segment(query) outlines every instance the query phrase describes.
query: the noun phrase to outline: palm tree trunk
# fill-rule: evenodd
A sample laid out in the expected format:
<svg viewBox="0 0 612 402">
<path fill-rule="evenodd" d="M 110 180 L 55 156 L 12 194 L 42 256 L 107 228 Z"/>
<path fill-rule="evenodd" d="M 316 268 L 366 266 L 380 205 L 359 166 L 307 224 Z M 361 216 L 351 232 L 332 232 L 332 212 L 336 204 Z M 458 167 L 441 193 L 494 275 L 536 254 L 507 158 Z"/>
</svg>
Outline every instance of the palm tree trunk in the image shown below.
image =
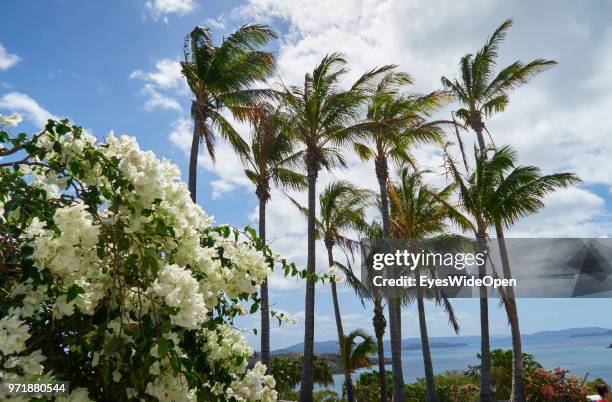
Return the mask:
<svg viewBox="0 0 612 402">
<path fill-rule="evenodd" d="M 400 301 L 396 295 L 392 295 L 388 298 L 391 346 L 393 381 L 393 402 L 406 402 L 401 357 L 401 312 Z M 388 168 L 386 158 L 377 158 L 375 162 L 376 173 L 379 183 L 381 202 L 381 209 L 385 242 L 391 238 L 389 218 L 389 210 L 387 190 Z"/>
<path fill-rule="evenodd" d="M 520 331 L 517 307 L 513 288 L 507 288 L 507 299 L 504 304 L 511 330 L 513 353 L 512 386 L 512 391 L 510 400 L 513 402 L 520 402 L 525 401 L 524 376 L 523 371 L 521 338 Z M 498 221 L 495 226 L 499 245 L 503 271 L 505 278 L 511 278 L 510 266 L 504 237 L 503 228 Z M 473 126 L 476 133 L 479 145 L 479 149 L 483 152 L 486 147 L 483 132 L 484 126 L 479 115 L 472 117 L 474 122 Z"/>
<path fill-rule="evenodd" d="M 343 331 L 342 321 L 340 311 L 338 298 L 337 293 L 337 287 L 334 278 L 331 278 L 331 284 L 332 296 L 335 318 L 337 329 L 338 339 L 341 343 L 344 336 Z M 328 255 L 328 262 L 330 267 L 334 265 L 332 246 L 331 244 L 326 242 L 326 246 Z"/>
<path fill-rule="evenodd" d="M 345 384 L 346 390 L 347 402 L 355 402 L 353 391 L 353 386 L 352 382 L 351 373 L 349 369 L 345 369 Z"/>
<path fill-rule="evenodd" d="M 475 132 L 476 132 L 479 148 L 482 152 L 486 147 L 486 145 L 484 139 L 483 132 L 484 126 L 482 122 L 482 120 L 479 114 L 474 113 L 473 115 L 472 113 L 472 120 L 471 125 Z"/>
<path fill-rule="evenodd" d="M 197 194 L 196 190 L 197 168 L 199 150 L 200 136 L 200 124 L 199 119 L 196 118 L 194 121 L 194 127 L 191 150 L 190 152 L 188 184 L 188 187 L 192 201 L 195 203 Z"/>
<path fill-rule="evenodd" d="M 383 338 L 386 325 L 386 320 L 383 311 L 382 300 L 379 298 L 374 300 L 374 311 L 373 324 L 377 342 L 378 364 L 380 388 L 380 402 L 387 402 L 387 387 L 384 348 Z"/>
<path fill-rule="evenodd" d="M 425 311 L 424 298 L 424 291 L 421 286 L 417 286 L 417 301 L 419 321 L 420 333 L 424 366 L 427 395 L 427 402 L 439 402 L 439 398 L 437 393 L 430 348 L 428 334 Z M 420 271 L 417 267 L 416 272 L 417 284 L 419 283 Z"/>
<path fill-rule="evenodd" d="M 481 286 L 479 290 L 480 294 L 481 341 L 481 376 L 480 402 L 488 402 L 493 400 L 491 381 L 492 383 L 490 349 L 489 319 L 488 308 L 488 296 L 486 287 Z M 484 152 L 486 148 L 483 133 L 484 126 L 480 114 L 473 113 L 471 125 L 476 133 L 480 151 Z M 479 232 L 478 241 L 480 247 L 484 246 L 481 243 L 485 241 L 485 230 L 480 223 L 478 228 Z M 486 274 L 486 263 L 479 266 L 479 275 L 482 279 Z"/>
<path fill-rule="evenodd" d="M 504 302 L 511 330 L 513 354 L 512 381 L 512 390 L 510 400 L 512 402 L 525 402 L 525 390 L 522 351 L 522 346 L 517 307 L 514 290 L 511 286 L 506 289 L 506 296 Z M 500 253 L 504 278 L 511 279 L 512 277 L 509 259 L 502 226 L 500 222 L 496 222 L 495 227 Z"/>
<path fill-rule="evenodd" d="M 261 308 L 261 363 L 267 366 L 269 361 L 270 351 L 270 322 L 269 309 L 268 286 L 268 282 L 267 278 L 262 283 L 260 288 Z M 259 236 L 263 245 L 266 243 L 266 201 L 262 196 L 259 200 Z"/>
<path fill-rule="evenodd" d="M 313 402 L 313 368 L 314 346 L 314 318 L 315 296 L 315 284 L 313 276 L 315 273 L 315 230 L 316 202 L 315 204 L 316 192 L 317 167 L 314 155 L 307 155 L 306 163 L 307 167 L 308 193 L 308 238 L 307 261 L 307 271 L 309 275 L 307 279 L 305 301 L 305 324 L 304 345 L 303 368 L 301 379 L 300 394 L 300 402 Z"/>
<path fill-rule="evenodd" d="M 479 290 L 480 302 L 481 339 L 481 362 L 480 385 L 480 402 L 493 402 L 492 387 L 490 344 L 488 302 L 488 294 L 486 286 L 480 286 Z M 479 233 L 477 237 L 477 247 L 478 253 L 484 253 L 486 245 L 486 239 L 484 230 L 479 227 Z M 482 280 L 486 274 L 486 262 L 479 265 L 479 276 Z"/>
</svg>

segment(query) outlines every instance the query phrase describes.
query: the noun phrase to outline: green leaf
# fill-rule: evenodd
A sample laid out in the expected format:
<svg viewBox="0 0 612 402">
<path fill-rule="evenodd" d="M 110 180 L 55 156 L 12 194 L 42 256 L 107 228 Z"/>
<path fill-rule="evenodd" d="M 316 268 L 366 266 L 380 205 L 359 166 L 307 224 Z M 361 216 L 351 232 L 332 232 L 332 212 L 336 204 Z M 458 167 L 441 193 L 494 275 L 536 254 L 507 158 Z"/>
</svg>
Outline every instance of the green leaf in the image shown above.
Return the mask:
<svg viewBox="0 0 612 402">
<path fill-rule="evenodd" d="M 68 289 L 67 296 L 67 302 L 71 302 L 73 300 L 80 294 L 84 293 L 84 289 L 79 286 L 75 284 L 74 284 Z"/>
</svg>

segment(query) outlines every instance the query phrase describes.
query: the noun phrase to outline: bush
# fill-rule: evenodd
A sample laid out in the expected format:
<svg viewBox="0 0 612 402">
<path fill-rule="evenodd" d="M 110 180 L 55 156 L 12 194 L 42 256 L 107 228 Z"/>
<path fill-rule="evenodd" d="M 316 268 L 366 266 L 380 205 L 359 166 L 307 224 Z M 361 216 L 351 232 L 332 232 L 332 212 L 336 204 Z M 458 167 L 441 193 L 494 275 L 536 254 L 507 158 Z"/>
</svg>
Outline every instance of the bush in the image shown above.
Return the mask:
<svg viewBox="0 0 612 402">
<path fill-rule="evenodd" d="M 541 368 L 528 372 L 525 378 L 526 392 L 527 400 L 531 402 L 582 402 L 586 400 L 586 396 L 590 393 L 584 379 L 574 375 L 570 375 L 567 370 L 562 370 L 558 368 L 551 371 Z"/>
<path fill-rule="evenodd" d="M 302 356 L 291 358 L 284 356 L 272 356 L 269 362 L 269 374 L 275 378 L 276 382 L 276 388 L 281 399 L 295 400 L 293 389 L 300 383 L 303 364 L 303 360 Z M 313 363 L 313 380 L 315 384 L 319 384 L 324 386 L 328 386 L 334 383 L 332 370 L 325 358 L 314 356 Z"/>
<path fill-rule="evenodd" d="M 491 365 L 492 387 L 495 398 L 499 400 L 507 400 L 510 398 L 512 382 L 512 376 L 513 354 L 512 350 L 495 349 L 491 351 Z M 529 372 L 543 367 L 529 354 L 523 354 L 523 365 L 525 372 Z M 468 374 L 473 378 L 475 382 L 479 382 L 480 372 L 480 365 L 469 367 Z M 481 358 L 480 354 L 477 354 L 477 358 Z"/>
<path fill-rule="evenodd" d="M 379 373 L 376 371 L 367 371 L 360 374 L 354 385 L 354 394 L 357 401 L 362 402 L 378 402 L 380 399 L 380 386 Z M 390 398 L 392 394 L 393 381 L 392 372 L 386 370 L 387 388 L 387 394 Z"/>
<path fill-rule="evenodd" d="M 474 382 L 472 377 L 462 372 L 455 372 L 453 371 L 435 376 L 437 392 L 441 402 L 467 402 L 476 400 L 478 398 L 479 388 Z M 426 386 L 425 379 L 421 378 L 414 383 L 406 385 L 407 400 L 418 402 L 426 402 Z"/>
<path fill-rule="evenodd" d="M 198 400 L 275 401 L 274 380 L 260 363 L 247 371 L 247 361 L 253 352 L 241 333 L 231 325 L 233 318 L 244 310 L 240 303 L 256 301 L 257 288 L 270 270 L 269 260 L 252 246 L 252 239 L 228 227 L 213 228 L 211 219 L 190 198 L 185 184 L 180 182 L 178 167 L 140 150 L 134 138 L 109 136 L 103 144 L 80 128 L 64 122 L 50 121 L 43 132 L 29 139 L 26 133 L 11 137 L 0 123 L 0 209 L 0 287 L 10 292 L 0 292 L 0 380 L 45 383 L 70 380 L 72 400 Z"/>
<path fill-rule="evenodd" d="M 314 402 L 342 402 L 342 400 L 335 391 L 329 390 L 320 390 L 322 391 L 315 392 L 313 396 L 313 398 Z"/>
</svg>

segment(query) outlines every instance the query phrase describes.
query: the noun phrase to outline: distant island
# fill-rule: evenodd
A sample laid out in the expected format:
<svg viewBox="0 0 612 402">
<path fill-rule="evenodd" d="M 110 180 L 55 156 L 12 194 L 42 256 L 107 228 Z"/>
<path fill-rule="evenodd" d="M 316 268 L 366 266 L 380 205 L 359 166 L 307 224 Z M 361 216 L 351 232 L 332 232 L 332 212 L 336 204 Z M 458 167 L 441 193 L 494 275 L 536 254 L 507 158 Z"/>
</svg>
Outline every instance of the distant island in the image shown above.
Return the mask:
<svg viewBox="0 0 612 402">
<path fill-rule="evenodd" d="M 553 330 L 541 331 L 531 334 L 522 334 L 524 344 L 548 342 L 546 341 L 569 339 L 575 338 L 600 337 L 612 336 L 612 329 L 599 327 L 585 327 L 583 328 L 572 328 L 560 330 Z M 436 337 L 430 337 L 430 347 L 433 349 L 457 348 L 480 344 L 480 336 L 464 335 L 462 336 Z M 337 340 L 330 340 L 315 342 L 314 347 L 314 351 L 316 355 L 329 354 L 338 354 L 338 344 Z M 272 351 L 272 355 L 284 355 L 303 352 L 303 343 L 299 343 L 283 348 Z M 421 342 L 420 338 L 408 338 L 402 340 L 402 350 L 421 350 Z M 511 338 L 508 336 L 491 336 L 491 344 L 496 347 L 505 347 L 511 344 Z M 388 340 L 385 340 L 384 344 L 385 352 L 390 351 L 390 345 Z"/>
<path fill-rule="evenodd" d="M 591 333 L 579 334 L 572 335 L 572 337 L 576 338 L 579 337 L 594 337 L 599 336 L 612 335 L 612 330 L 609 330 L 605 331 L 595 332 Z"/>
</svg>

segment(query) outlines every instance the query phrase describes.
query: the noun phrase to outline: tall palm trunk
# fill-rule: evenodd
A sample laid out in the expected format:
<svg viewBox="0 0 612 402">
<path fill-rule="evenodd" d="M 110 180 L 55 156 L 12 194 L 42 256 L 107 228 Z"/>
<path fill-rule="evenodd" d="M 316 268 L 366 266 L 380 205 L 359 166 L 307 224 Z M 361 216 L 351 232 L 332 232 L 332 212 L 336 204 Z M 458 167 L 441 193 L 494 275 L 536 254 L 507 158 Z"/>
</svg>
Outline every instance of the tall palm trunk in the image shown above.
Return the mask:
<svg viewBox="0 0 612 402">
<path fill-rule="evenodd" d="M 518 311 L 516 305 L 514 290 L 510 287 L 508 290 L 507 300 L 504 304 L 511 330 L 513 354 L 512 385 L 511 402 L 521 402 L 525 401 L 525 390 L 523 369 L 522 362 L 522 346 L 518 315 Z M 499 245 L 504 275 L 505 278 L 511 278 L 510 266 L 505 243 L 503 228 L 500 223 L 496 223 L 495 227 Z M 486 147 L 483 133 L 484 127 L 480 115 L 472 115 L 473 126 L 476 132 L 480 150 L 483 151 Z"/>
<path fill-rule="evenodd" d="M 351 374 L 350 370 L 345 368 L 345 384 L 346 390 L 347 402 L 355 402 L 353 391 L 353 386 L 352 381 Z"/>
<path fill-rule="evenodd" d="M 340 311 L 339 303 L 337 293 L 337 288 L 335 280 L 331 279 L 331 283 L 332 297 L 336 324 L 339 343 L 340 341 L 341 343 L 344 336 L 342 322 Z M 326 245 L 328 257 L 328 262 L 330 267 L 334 265 L 333 254 L 332 250 L 333 246 L 330 242 L 326 242 Z"/>
<path fill-rule="evenodd" d="M 490 347 L 489 319 L 488 294 L 486 286 L 479 286 L 480 308 L 481 336 L 481 362 L 480 385 L 480 402 L 493 402 L 492 387 L 491 362 Z M 486 233 L 479 222 L 479 232 L 477 236 L 477 247 L 478 253 L 484 254 L 486 249 Z M 486 261 L 479 265 L 479 275 L 480 279 L 486 277 Z"/>
<path fill-rule="evenodd" d="M 332 278 L 331 285 L 333 304 L 338 336 L 339 345 L 342 344 L 344 336 L 342 322 L 337 293 L 337 288 L 335 278 Z M 348 402 L 354 402 L 352 380 L 349 366 L 345 367 L 344 370 L 346 394 Z M 328 263 L 330 267 L 334 265 L 333 254 L 333 242 L 325 241 L 328 257 Z"/>
<path fill-rule="evenodd" d="M 504 303 L 508 317 L 511 331 L 513 354 L 512 379 L 512 389 L 510 401 L 515 402 L 525 402 L 525 391 L 522 348 L 520 331 L 517 308 L 514 290 L 511 286 L 506 289 L 506 299 Z M 495 225 L 504 277 L 508 279 L 512 278 L 509 259 L 502 226 L 498 221 Z"/>
<path fill-rule="evenodd" d="M 482 152 L 486 147 L 485 143 L 483 134 L 484 126 L 482 119 L 479 113 L 473 113 L 471 117 L 472 118 L 471 125 L 475 132 L 476 132 L 479 148 Z"/>
<path fill-rule="evenodd" d="M 382 299 L 383 298 L 375 299 L 374 306 L 374 310 L 373 325 L 377 342 L 378 364 L 380 388 L 380 402 L 387 402 L 387 381 L 385 365 L 384 345 L 383 340 L 386 324 L 386 320 L 383 312 Z"/>
<path fill-rule="evenodd" d="M 197 166 L 199 151 L 199 147 L 201 135 L 201 129 L 202 123 L 197 117 L 194 121 L 194 128 L 193 133 L 192 144 L 190 152 L 188 184 L 188 187 L 192 201 L 195 203 L 196 201 L 196 194 Z"/>
<path fill-rule="evenodd" d="M 489 319 L 488 295 L 486 287 L 481 286 L 479 290 L 480 296 L 481 341 L 481 355 L 480 402 L 487 402 L 492 401 L 492 376 L 491 371 L 490 348 Z M 480 151 L 483 153 L 486 147 L 483 134 L 484 126 L 480 113 L 473 113 L 471 124 L 476 133 Z M 479 247 L 484 247 L 485 235 L 486 228 L 480 223 L 478 228 L 479 232 L 477 239 Z M 479 266 L 479 275 L 482 279 L 486 274 L 486 263 Z"/>
<path fill-rule="evenodd" d="M 419 321 L 420 333 L 424 366 L 427 393 L 426 398 L 426 402 L 439 402 L 439 399 L 436 387 L 432 361 L 427 328 L 424 299 L 424 291 L 421 286 L 417 286 L 417 301 Z M 419 283 L 420 271 L 417 267 L 415 271 L 417 279 L 417 284 Z"/>
<path fill-rule="evenodd" d="M 307 260 L 307 271 L 309 275 L 307 279 L 305 301 L 305 324 L 304 345 L 303 368 L 301 379 L 300 394 L 300 402 L 313 402 L 313 368 L 314 346 L 314 318 L 315 296 L 315 284 L 313 276 L 315 272 L 315 223 L 316 205 L 315 201 L 316 195 L 316 184 L 318 171 L 315 156 L 308 153 L 306 157 L 308 188 L 308 237 Z"/>
<path fill-rule="evenodd" d="M 260 289 L 261 307 L 261 360 L 262 364 L 267 365 L 269 361 L 270 351 L 270 322 L 269 309 L 268 286 L 268 281 L 267 278 L 262 282 Z M 263 245 L 266 243 L 266 201 L 264 196 L 259 196 L 259 236 Z"/>
<path fill-rule="evenodd" d="M 393 382 L 393 402 L 406 402 L 401 357 L 401 310 L 400 301 L 396 294 L 388 298 L 392 362 Z M 385 158 L 377 158 L 375 162 L 376 172 L 380 191 L 383 227 L 384 238 L 386 243 L 391 238 L 389 218 L 389 210 L 387 190 L 388 170 L 387 162 Z"/>
</svg>

